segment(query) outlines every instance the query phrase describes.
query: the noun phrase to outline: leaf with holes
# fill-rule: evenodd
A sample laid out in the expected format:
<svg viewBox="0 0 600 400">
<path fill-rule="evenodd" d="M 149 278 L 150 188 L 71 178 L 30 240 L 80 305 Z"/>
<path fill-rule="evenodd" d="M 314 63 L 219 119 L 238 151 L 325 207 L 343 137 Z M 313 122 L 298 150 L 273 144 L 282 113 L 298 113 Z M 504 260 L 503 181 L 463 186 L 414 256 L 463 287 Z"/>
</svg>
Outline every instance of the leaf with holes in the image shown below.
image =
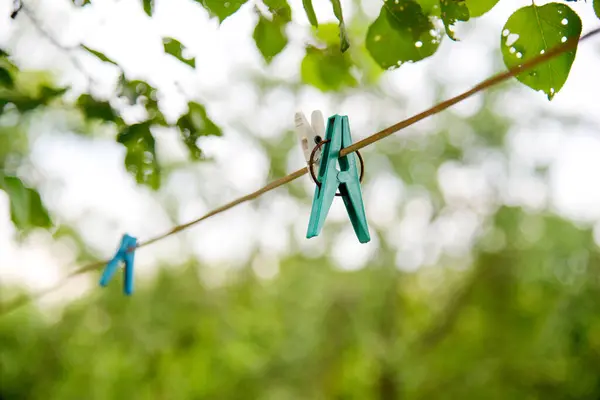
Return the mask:
<svg viewBox="0 0 600 400">
<path fill-rule="evenodd" d="M 465 0 L 471 17 L 473 18 L 478 17 L 483 15 L 489 11 L 497 4 L 499 0 Z"/>
<path fill-rule="evenodd" d="M 155 147 L 155 140 L 150 130 L 150 121 L 140 123 L 126 127 L 123 131 L 118 134 L 117 141 L 125 146 L 127 150 L 125 161 L 126 170 L 135 176 L 137 182 L 148 186 L 156 191 L 160 186 L 160 167 L 157 158 Z"/>
<path fill-rule="evenodd" d="M 232 15 L 239 10 L 241 6 L 245 4 L 248 0 L 195 0 L 198 2 L 208 11 L 211 17 L 217 17 L 221 23 L 227 18 Z"/>
<path fill-rule="evenodd" d="M 37 227 L 44 228 L 50 228 L 52 224 L 48 211 L 43 204 L 39 193 L 35 190 L 26 186 L 18 177 L 12 176 L 6 176 L 0 173 L 0 189 L 7 193 L 9 199 L 11 219 L 16 227 L 23 232 Z"/>
<path fill-rule="evenodd" d="M 524 7 L 518 10 L 510 16 L 503 29 L 501 37 L 501 49 L 505 65 L 509 68 L 517 66 L 560 45 L 570 39 L 576 40 L 580 37 L 582 26 L 579 16 L 567 5 L 556 3 L 550 3 L 539 7 L 534 5 Z M 517 75 L 517 79 L 526 85 L 537 91 L 541 90 L 545 92 L 549 100 L 562 88 L 568 77 L 570 69 L 576 54 L 576 47 L 574 49 L 559 55 L 532 69 Z"/>
<path fill-rule="evenodd" d="M 183 53 L 186 49 L 180 42 L 173 38 L 166 37 L 162 39 L 163 41 L 164 51 L 169 54 L 176 58 L 182 62 L 194 68 L 195 68 L 195 57 L 184 57 Z"/>
<path fill-rule="evenodd" d="M 153 12 L 154 12 L 155 2 L 154 0 L 142 0 L 142 4 L 144 11 L 148 16 L 152 16 Z"/>
<path fill-rule="evenodd" d="M 468 8 L 465 0 L 440 0 L 441 16 L 443 22 L 445 27 L 446 34 L 453 40 L 457 40 L 454 35 L 454 31 L 452 29 L 453 25 L 458 21 L 468 21 L 470 18 L 470 12 Z"/>
<path fill-rule="evenodd" d="M 303 7 L 306 13 L 308 19 L 311 25 L 315 27 L 318 27 L 318 22 L 314 8 L 312 2 L 312 0 L 303 0 Z"/>
<path fill-rule="evenodd" d="M 339 22 L 340 48 L 342 53 L 346 51 L 350 46 L 345 24 L 341 5 L 340 0 L 330 0 L 332 4 L 334 13 Z"/>
<path fill-rule="evenodd" d="M 92 49 L 82 44 L 79 46 L 97 58 L 104 62 L 107 62 L 112 64 L 117 65 L 117 63 L 102 53 Z"/>
<path fill-rule="evenodd" d="M 119 118 L 112 107 L 109 102 L 105 101 L 99 101 L 95 99 L 89 94 L 82 94 L 77 101 L 77 106 L 82 112 L 87 119 L 97 119 L 114 122 Z"/>
<path fill-rule="evenodd" d="M 366 45 L 367 49 L 378 65 L 384 69 L 394 69 L 406 62 L 416 62 L 432 55 L 436 52 L 441 41 L 441 32 L 435 28 L 431 20 L 424 15 L 419 4 L 412 0 L 399 0 L 398 2 L 386 0 L 378 18 L 372 23 L 367 32 Z"/>
<path fill-rule="evenodd" d="M 597 17 L 600 18 L 600 0 L 594 0 L 593 5 L 594 10 Z"/>
<path fill-rule="evenodd" d="M 190 153 L 190 157 L 195 160 L 199 160 L 202 156 L 202 152 L 197 143 L 198 138 L 202 136 L 208 136 L 212 135 L 217 136 L 221 136 L 223 131 L 209 118 L 205 109 L 202 105 L 195 102 L 188 102 L 188 112 L 178 119 L 177 124 L 181 132 L 182 138 Z"/>
<path fill-rule="evenodd" d="M 350 86 L 354 86 L 358 83 L 350 70 L 354 64 L 349 53 L 342 53 L 339 46 L 338 27 L 336 24 L 329 23 L 321 25 L 317 34 L 317 39 L 323 43 L 324 48 L 318 48 L 311 46 L 307 46 L 306 50 L 306 54 L 301 64 L 301 77 L 304 82 L 318 88 L 322 91 L 334 91 Z"/>
</svg>

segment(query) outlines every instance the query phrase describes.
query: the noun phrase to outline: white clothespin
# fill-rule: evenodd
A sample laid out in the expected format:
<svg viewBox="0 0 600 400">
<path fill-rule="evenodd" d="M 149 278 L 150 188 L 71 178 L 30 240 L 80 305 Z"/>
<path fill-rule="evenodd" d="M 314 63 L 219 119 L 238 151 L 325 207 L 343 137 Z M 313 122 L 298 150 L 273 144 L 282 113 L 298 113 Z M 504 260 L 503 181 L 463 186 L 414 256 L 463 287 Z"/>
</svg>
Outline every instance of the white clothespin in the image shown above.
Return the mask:
<svg viewBox="0 0 600 400">
<path fill-rule="evenodd" d="M 296 112 L 295 117 L 295 123 L 296 131 L 300 140 L 301 147 L 305 157 L 308 166 L 311 154 L 316 145 L 323 139 L 325 131 L 324 119 L 320 110 L 314 110 L 311 115 L 311 125 L 308 121 L 303 112 Z M 321 154 L 315 154 L 314 159 L 315 165 L 315 171 L 318 171 L 318 168 Z"/>
</svg>

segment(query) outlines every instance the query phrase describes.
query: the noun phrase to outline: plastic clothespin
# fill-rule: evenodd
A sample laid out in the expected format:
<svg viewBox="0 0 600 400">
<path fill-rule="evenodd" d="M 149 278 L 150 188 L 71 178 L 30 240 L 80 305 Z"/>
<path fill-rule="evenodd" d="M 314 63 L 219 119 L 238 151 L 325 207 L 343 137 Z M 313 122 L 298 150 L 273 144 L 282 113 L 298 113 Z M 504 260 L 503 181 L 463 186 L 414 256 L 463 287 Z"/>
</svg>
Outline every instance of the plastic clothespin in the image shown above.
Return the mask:
<svg viewBox="0 0 600 400">
<path fill-rule="evenodd" d="M 104 287 L 107 286 L 109 281 L 111 280 L 118 268 L 120 263 L 123 262 L 124 266 L 124 293 L 130 296 L 133 292 L 134 254 L 137 244 L 137 239 L 125 233 L 122 238 L 120 246 L 112 260 L 106 266 L 100 279 L 99 284 Z"/>
<path fill-rule="evenodd" d="M 349 124 L 347 116 L 334 115 L 329 118 L 319 171 L 317 179 L 321 184 L 316 186 L 307 234 L 307 238 L 315 237 L 319 234 L 337 191 L 339 189 L 355 232 L 360 242 L 365 243 L 370 242 L 370 236 L 362 196 L 355 156 L 352 154 L 341 157 L 339 155 L 341 149 L 350 146 L 352 142 Z M 336 169 L 339 161 L 340 170 Z"/>
<path fill-rule="evenodd" d="M 322 140 L 325 130 L 323 114 L 318 110 L 314 110 L 311 115 L 311 121 L 310 125 L 303 112 L 296 112 L 295 117 L 295 123 L 296 131 L 300 140 L 301 147 L 304 154 L 307 165 L 310 161 L 311 154 L 315 146 Z M 318 163 L 320 156 L 318 153 L 315 157 L 315 162 Z"/>
</svg>

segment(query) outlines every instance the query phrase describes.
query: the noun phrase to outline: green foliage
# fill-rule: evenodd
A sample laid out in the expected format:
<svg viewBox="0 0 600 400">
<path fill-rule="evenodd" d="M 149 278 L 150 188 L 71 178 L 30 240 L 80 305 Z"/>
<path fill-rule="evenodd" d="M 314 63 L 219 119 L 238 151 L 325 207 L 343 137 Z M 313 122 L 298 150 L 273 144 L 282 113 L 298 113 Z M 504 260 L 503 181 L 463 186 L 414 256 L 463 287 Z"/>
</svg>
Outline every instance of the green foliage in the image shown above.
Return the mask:
<svg viewBox="0 0 600 400">
<path fill-rule="evenodd" d="M 576 40 L 581 34 L 582 27 L 580 17 L 566 5 L 558 3 L 551 3 L 539 7 L 534 5 L 524 7 L 518 10 L 510 16 L 503 29 L 501 40 L 502 55 L 506 66 L 510 68 L 521 64 L 569 40 Z M 518 75 L 518 80 L 535 90 L 543 90 L 550 101 L 561 89 L 566 81 L 576 53 L 576 48 L 552 59 L 534 69 Z"/>
<path fill-rule="evenodd" d="M 188 102 L 188 112 L 180 117 L 177 124 L 181 132 L 182 138 L 189 151 L 192 160 L 197 160 L 201 159 L 202 153 L 201 149 L 197 146 L 197 141 L 199 137 L 212 135 L 217 136 L 221 136 L 223 131 L 209 118 L 204 107 L 202 105 L 195 102 Z"/>
<path fill-rule="evenodd" d="M 283 21 L 287 22 L 291 22 L 292 18 L 292 13 L 291 8 L 286 0 L 262 0 L 272 14 L 274 18 L 276 17 L 281 19 Z"/>
<path fill-rule="evenodd" d="M 440 0 L 441 16 L 444 23 L 446 33 L 452 40 L 456 40 L 452 27 L 457 21 L 468 21 L 470 18 L 470 12 L 466 2 L 466 0 Z"/>
<path fill-rule="evenodd" d="M 117 122 L 118 117 L 109 102 L 105 101 L 99 101 L 95 99 L 89 94 L 82 94 L 77 101 L 77 106 L 84 114 L 85 118 L 90 119 L 99 119 L 105 121 Z"/>
<path fill-rule="evenodd" d="M 34 189 L 27 187 L 18 177 L 14 176 L 6 175 L 0 171 L 0 189 L 4 191 L 8 196 L 10 203 L 10 211 L 11 219 L 17 229 L 24 233 L 34 228 L 49 228 L 52 224 L 47 210 L 43 205 L 39 193 Z"/>
<path fill-rule="evenodd" d="M 489 11 L 497 4 L 499 0 L 465 0 L 467 6 L 469 10 L 470 15 L 472 18 L 481 16 Z"/>
<path fill-rule="evenodd" d="M 270 280 L 258 280 L 249 265 L 228 274 L 225 284 L 210 288 L 200 277 L 214 268 L 191 264 L 164 268 L 153 280 L 140 283 L 135 296 L 124 301 L 119 282 L 71 304 L 55 324 L 33 309 L 24 309 L 0 319 L 0 341 L 4 346 L 0 355 L 1 397 L 11 399 L 55 399 L 87 397 L 95 399 L 204 399 L 436 399 L 440 398 L 531 399 L 599 398 L 600 324 L 596 315 L 600 304 L 600 254 L 593 244 L 592 233 L 555 216 L 527 213 L 518 208 L 502 207 L 489 224 L 503 231 L 508 241 L 500 251 L 484 251 L 476 246 L 468 272 L 460 273 L 444 266 L 407 273 L 394 269 L 394 252 L 384 247 L 370 268 L 351 272 L 336 270 L 326 258 L 308 258 L 296 255 L 279 260 L 279 274 Z M 522 234 L 533 225 L 544 226 L 540 240 L 532 241 Z"/>
<path fill-rule="evenodd" d="M 351 73 L 350 69 L 353 64 L 351 56 L 348 52 L 342 53 L 339 46 L 338 31 L 338 27 L 334 24 L 324 24 L 319 27 L 318 38 L 321 42 L 324 48 L 318 48 L 314 46 L 307 46 L 306 53 L 301 65 L 301 76 L 303 81 L 323 91 L 332 91 L 339 90 L 345 87 L 357 85 L 357 81 Z"/>
<path fill-rule="evenodd" d="M 343 12 L 340 0 L 330 0 L 333 6 L 334 14 L 339 21 L 340 39 L 340 49 L 342 53 L 346 51 L 350 46 L 343 15 Z"/>
<path fill-rule="evenodd" d="M 144 11 L 148 16 L 152 16 L 152 15 L 154 11 L 155 4 L 155 0 L 142 0 L 142 4 Z"/>
<path fill-rule="evenodd" d="M 433 16 L 440 17 L 441 12 L 440 9 L 440 0 L 415 0 L 421 7 L 423 13 L 428 16 Z"/>
<path fill-rule="evenodd" d="M 220 0 L 194 0 L 201 4 L 209 13 L 213 17 L 218 18 L 220 23 L 233 14 L 243 5 L 248 1 L 246 0 L 230 0 L 226 1 Z"/>
<path fill-rule="evenodd" d="M 255 9 L 259 19 L 253 33 L 253 37 L 258 49 L 267 63 L 271 62 L 273 58 L 277 55 L 284 49 L 288 42 L 287 35 L 285 31 L 286 26 L 291 20 L 291 9 L 286 0 L 266 0 L 265 3 L 268 7 L 271 17 L 270 19 L 263 15 L 257 7 Z"/>
<path fill-rule="evenodd" d="M 420 5 L 412 0 L 401 0 L 397 2 L 390 0 L 386 0 L 378 17 L 368 30 L 366 41 L 366 47 L 373 58 L 383 69 L 394 69 L 406 62 L 414 62 L 430 56 L 436 52 L 441 40 L 441 35 L 435 28 L 432 22 L 423 12 Z"/>
<path fill-rule="evenodd" d="M 88 52 L 93 55 L 101 61 L 110 63 L 114 65 L 118 65 L 117 63 L 102 53 L 92 49 L 82 44 L 79 46 Z"/>
<path fill-rule="evenodd" d="M 1 115 L 6 105 L 10 104 L 14 105 L 19 112 L 23 113 L 28 112 L 47 105 L 56 98 L 61 96 L 68 90 L 65 88 L 55 88 L 41 84 L 40 86 L 33 88 L 30 87 L 25 89 L 17 87 L 12 87 L 11 90 L 3 90 L 0 87 L 0 113 Z"/>
<path fill-rule="evenodd" d="M 130 81 L 126 79 L 124 73 L 120 77 L 119 82 L 118 95 L 126 100 L 131 105 L 138 104 L 142 104 L 148 113 L 148 119 L 150 123 L 166 126 L 168 125 L 164 117 L 159 108 L 157 99 L 158 91 L 147 83 L 143 81 L 137 80 Z"/>
<path fill-rule="evenodd" d="M 594 0 L 593 5 L 594 10 L 597 17 L 600 18 L 600 0 Z"/>
<path fill-rule="evenodd" d="M 169 54 L 173 56 L 182 62 L 194 68 L 195 68 L 195 58 L 184 57 L 183 52 L 185 51 L 185 47 L 180 42 L 173 38 L 167 37 L 162 39 L 165 53 Z"/>
<path fill-rule="evenodd" d="M 13 88 L 14 86 L 14 81 L 11 74 L 9 70 L 1 66 L 0 67 L 0 86 L 3 86 L 9 88 Z"/>
<path fill-rule="evenodd" d="M 134 175 L 138 183 L 147 185 L 156 191 L 160 186 L 161 181 L 160 168 L 157 159 L 155 144 L 155 140 L 150 130 L 151 124 L 148 122 L 143 122 L 126 127 L 117 137 L 117 141 L 125 146 L 127 150 L 125 160 L 124 160 L 127 171 Z"/>
<path fill-rule="evenodd" d="M 314 9 L 312 2 L 312 0 L 302 0 L 303 2 L 303 6 L 305 10 L 308 19 L 311 25 L 316 28 L 318 27 L 318 22 Z"/>
</svg>

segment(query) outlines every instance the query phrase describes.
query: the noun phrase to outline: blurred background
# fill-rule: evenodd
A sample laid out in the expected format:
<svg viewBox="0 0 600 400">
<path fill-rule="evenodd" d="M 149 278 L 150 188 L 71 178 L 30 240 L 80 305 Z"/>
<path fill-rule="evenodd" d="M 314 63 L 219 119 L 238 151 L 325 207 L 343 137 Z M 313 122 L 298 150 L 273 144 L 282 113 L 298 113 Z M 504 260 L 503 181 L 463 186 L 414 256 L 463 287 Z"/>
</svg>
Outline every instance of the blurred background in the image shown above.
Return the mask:
<svg viewBox="0 0 600 400">
<path fill-rule="evenodd" d="M 512 80 L 362 150 L 366 165 L 363 193 L 372 241 L 359 244 L 340 198 L 335 201 L 321 235 L 305 239 L 314 187 L 308 176 L 136 252 L 135 294 L 125 298 L 120 276 L 106 289 L 98 288 L 99 271 L 79 276 L 36 302 L 0 316 L 0 400 L 25 399 L 587 399 L 600 399 L 600 90 L 600 41 L 593 39 L 580 45 L 568 81 L 553 100 Z M 32 111 L 20 105 L 0 114 L 0 156 L 3 166 L 40 194 L 41 205 L 32 200 L 25 216 L 16 216 L 8 190 L 0 191 L 0 298 L 5 302 L 55 286 L 69 272 L 94 260 L 112 257 L 125 231 L 143 241 L 197 217 L 305 165 L 294 129 L 295 111 L 348 114 L 354 142 L 463 91 L 504 68 L 498 44 L 504 21 L 524 2 L 501 0 L 487 15 L 456 26 L 457 43 L 445 38 L 434 56 L 384 73 L 369 57 L 363 42 L 368 26 L 380 13 L 381 0 L 341 1 L 351 41 L 351 66 L 335 66 L 319 77 L 311 73 L 304 56 L 313 36 L 300 0 L 290 0 L 293 21 L 285 27 L 290 43 L 270 63 L 265 62 L 252 37 L 258 17 L 250 1 L 220 25 L 197 3 L 187 0 L 157 1 L 151 19 L 137 0 L 106 0 L 84 5 L 65 0 L 30 0 L 13 20 L 13 1 L 0 0 L 0 47 L 12 56 L 21 88 L 70 88 L 63 96 Z M 84 93 L 111 102 L 128 124 L 145 119 L 145 107 L 122 104 L 114 97 L 121 74 L 156 88 L 155 101 L 167 121 L 178 121 L 191 100 L 202 104 L 223 135 L 201 137 L 202 161 L 192 161 L 178 131 L 168 126 L 151 127 L 162 182 L 154 188 L 138 183 L 124 164 L 128 148 L 116 140 L 116 125 L 84 117 L 74 103 Z M 194 69 L 164 53 L 161 37 L 176 37 L 196 63 Z M 600 25 L 589 3 L 568 3 L 582 17 L 584 33 Z M 337 23 L 328 1 L 313 1 L 320 24 Z M 119 63 L 103 62 L 80 48 L 81 43 Z"/>
</svg>

